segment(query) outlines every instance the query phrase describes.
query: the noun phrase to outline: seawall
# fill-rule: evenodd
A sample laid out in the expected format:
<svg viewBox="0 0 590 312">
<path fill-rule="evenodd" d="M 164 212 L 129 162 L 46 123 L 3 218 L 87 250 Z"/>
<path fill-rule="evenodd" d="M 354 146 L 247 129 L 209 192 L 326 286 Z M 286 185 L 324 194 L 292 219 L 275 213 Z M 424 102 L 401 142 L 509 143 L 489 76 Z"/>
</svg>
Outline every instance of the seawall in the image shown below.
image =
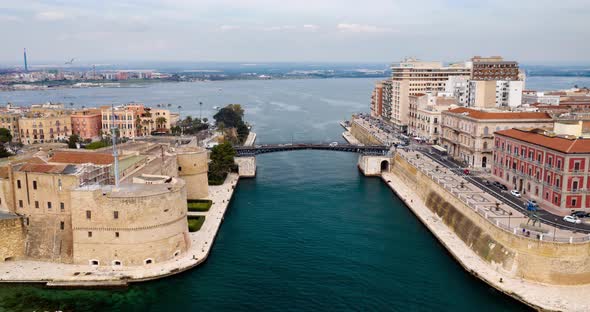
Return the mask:
<svg viewBox="0 0 590 312">
<path fill-rule="evenodd" d="M 381 173 L 382 178 L 387 184 L 466 270 L 498 290 L 539 310 L 562 311 L 589 311 L 590 307 L 588 273 L 589 243 L 558 243 L 542 241 L 515 235 L 498 227 L 482 217 L 403 158 L 397 155 L 393 159 L 390 172 Z"/>
</svg>

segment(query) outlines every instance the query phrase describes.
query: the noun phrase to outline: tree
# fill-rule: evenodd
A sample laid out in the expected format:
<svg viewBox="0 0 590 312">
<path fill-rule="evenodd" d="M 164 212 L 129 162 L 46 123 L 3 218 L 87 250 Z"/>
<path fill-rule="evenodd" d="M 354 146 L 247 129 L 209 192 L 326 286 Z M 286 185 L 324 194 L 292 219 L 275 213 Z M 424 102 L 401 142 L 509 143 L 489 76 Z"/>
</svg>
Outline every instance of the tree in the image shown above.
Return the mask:
<svg viewBox="0 0 590 312">
<path fill-rule="evenodd" d="M 164 117 L 157 117 L 156 120 L 156 127 L 159 128 L 165 128 L 165 123 L 166 125 L 167 119 Z"/>
<path fill-rule="evenodd" d="M 239 141 L 239 142 L 243 144 L 247 138 L 249 134 L 250 131 L 248 127 L 245 123 L 243 123 L 243 122 L 239 124 L 237 128 L 237 133 Z"/>
<path fill-rule="evenodd" d="M 222 123 L 228 128 L 233 128 L 237 127 L 242 120 L 242 116 L 235 109 L 230 107 L 232 105 L 228 105 L 217 112 L 213 117 L 216 121 L 217 126 Z"/>
<path fill-rule="evenodd" d="M 228 173 L 234 168 L 235 168 L 234 159 L 236 152 L 230 143 L 225 142 L 212 148 L 210 159 L 209 170 L 208 174 L 209 184 L 216 185 L 224 184 L 223 183 Z"/>
<path fill-rule="evenodd" d="M 12 135 L 10 131 L 11 130 L 9 130 L 5 128 L 0 128 L 0 143 L 8 143 L 12 141 Z"/>
<path fill-rule="evenodd" d="M 5 149 L 4 145 L 0 145 L 0 158 L 3 158 L 8 157 L 13 155 Z"/>
<path fill-rule="evenodd" d="M 69 137 L 68 142 L 68 148 L 77 148 L 76 142 L 77 143 L 81 142 L 80 141 L 80 137 L 77 134 L 73 134 Z"/>
</svg>

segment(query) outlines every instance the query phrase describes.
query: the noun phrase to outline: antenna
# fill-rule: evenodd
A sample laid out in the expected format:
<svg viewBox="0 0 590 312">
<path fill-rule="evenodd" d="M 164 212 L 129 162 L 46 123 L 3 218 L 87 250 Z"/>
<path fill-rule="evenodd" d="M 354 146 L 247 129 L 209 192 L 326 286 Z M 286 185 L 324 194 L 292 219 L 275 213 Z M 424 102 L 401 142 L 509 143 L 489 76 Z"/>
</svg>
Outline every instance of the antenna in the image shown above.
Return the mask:
<svg viewBox="0 0 590 312">
<path fill-rule="evenodd" d="M 116 132 L 115 119 L 114 108 L 114 104 L 112 104 L 111 111 L 112 124 L 111 125 L 112 138 L 113 150 L 114 164 L 115 184 L 117 190 L 119 187 L 119 172 L 118 155 L 116 145 Z"/>
</svg>

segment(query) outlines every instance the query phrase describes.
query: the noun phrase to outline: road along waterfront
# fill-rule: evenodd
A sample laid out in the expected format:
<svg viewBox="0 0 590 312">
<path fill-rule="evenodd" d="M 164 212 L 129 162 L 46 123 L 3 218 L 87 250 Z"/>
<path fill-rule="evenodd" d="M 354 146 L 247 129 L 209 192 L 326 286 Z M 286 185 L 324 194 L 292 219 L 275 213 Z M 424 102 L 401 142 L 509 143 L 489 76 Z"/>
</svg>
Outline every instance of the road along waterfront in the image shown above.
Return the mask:
<svg viewBox="0 0 590 312">
<path fill-rule="evenodd" d="M 588 311 L 590 307 L 590 299 L 586 295 L 590 290 L 590 286 L 582 281 L 576 286 L 574 281 L 564 284 L 546 283 L 530 280 L 535 278 L 551 280 L 562 267 L 557 261 L 548 261 L 554 267 L 546 268 L 551 271 L 549 278 L 541 276 L 544 272 L 526 272 L 529 268 L 519 269 L 515 267 L 526 265 L 522 262 L 527 255 L 517 255 L 519 264 L 513 263 L 512 272 L 506 271 L 502 264 L 484 261 L 481 252 L 476 252 L 475 242 L 485 237 L 470 240 L 470 245 L 465 241 L 466 237 L 458 234 L 458 229 L 449 227 L 448 212 L 444 218 L 434 213 L 432 207 L 428 208 L 423 198 L 415 189 L 415 185 L 408 184 L 409 179 L 401 178 L 408 174 L 408 169 L 402 168 L 408 164 L 414 167 L 413 171 L 418 170 L 429 176 L 435 172 L 428 160 L 415 157 L 416 153 L 410 153 L 399 149 L 395 160 L 406 165 L 394 163 L 393 172 L 384 172 L 380 175 L 386 184 L 403 200 L 406 205 L 429 229 L 461 265 L 469 272 L 499 290 L 537 309 L 556 311 Z M 488 246 L 491 252 L 494 247 L 503 249 L 508 255 L 510 247 L 505 250 L 500 237 L 496 242 L 492 236 L 491 240 L 499 246 Z M 533 257 L 529 260 L 536 262 L 533 270 L 541 270 L 540 260 Z M 535 248 L 532 238 L 529 247 L 529 252 L 536 253 Z M 460 222 L 465 227 L 468 222 L 460 221 L 454 216 L 455 222 Z M 484 213 L 484 217 L 488 219 L 488 213 L 492 213 L 491 209 Z M 571 256 L 565 247 L 562 254 Z M 473 193 L 468 188 L 460 192 Z M 495 224 L 502 227 L 500 222 L 496 219 Z M 564 244 L 566 248 L 572 241 L 571 237 L 569 242 Z M 572 267 L 577 265 L 572 257 Z M 515 275 L 514 269 L 522 272 Z M 442 176 L 442 170 L 436 170 Z M 498 261 L 506 261 L 498 258 L 494 258 Z M 470 205 L 478 205 L 472 201 Z M 471 207 L 479 211 L 479 207 Z M 570 278 L 577 278 L 574 274 Z M 556 244 L 554 248 L 560 248 Z M 543 256 L 552 257 L 548 254 Z"/>
</svg>

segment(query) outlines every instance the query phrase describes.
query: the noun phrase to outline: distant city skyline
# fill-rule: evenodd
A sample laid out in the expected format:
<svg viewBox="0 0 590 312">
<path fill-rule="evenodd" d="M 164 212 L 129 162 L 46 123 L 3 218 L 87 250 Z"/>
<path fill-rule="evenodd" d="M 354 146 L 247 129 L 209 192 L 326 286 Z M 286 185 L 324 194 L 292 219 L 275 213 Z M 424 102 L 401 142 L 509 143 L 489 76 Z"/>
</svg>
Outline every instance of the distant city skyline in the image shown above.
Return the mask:
<svg viewBox="0 0 590 312">
<path fill-rule="evenodd" d="M 267 0 L 144 0 L 85 2 L 68 0 L 19 2 L 0 0 L 0 33 L 4 45 L 0 52 L 0 64 L 23 64 L 23 48 L 27 48 L 28 59 L 31 66 L 50 63 L 59 64 L 74 58 L 76 63 L 87 64 L 102 62 L 305 62 L 392 62 L 407 56 L 415 56 L 422 59 L 448 61 L 461 61 L 476 55 L 500 55 L 523 63 L 540 64 L 545 62 L 590 64 L 590 42 L 582 39 L 590 37 L 586 19 L 590 14 L 590 8 L 585 1 L 567 0 L 557 2 L 545 0 L 496 0 L 481 2 L 462 0 L 387 1 L 383 0 L 354 1 L 350 0 L 306 0 L 282 2 Z"/>
</svg>

